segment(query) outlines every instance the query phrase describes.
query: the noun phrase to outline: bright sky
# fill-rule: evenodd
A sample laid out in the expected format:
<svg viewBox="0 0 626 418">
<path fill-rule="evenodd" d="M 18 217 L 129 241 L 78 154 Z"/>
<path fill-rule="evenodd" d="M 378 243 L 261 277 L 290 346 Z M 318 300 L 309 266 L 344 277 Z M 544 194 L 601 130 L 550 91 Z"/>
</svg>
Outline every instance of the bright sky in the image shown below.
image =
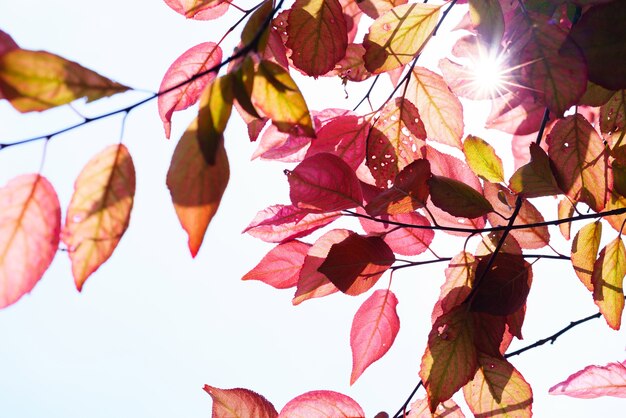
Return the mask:
<svg viewBox="0 0 626 418">
<path fill-rule="evenodd" d="M 197 259 L 191 260 L 164 181 L 176 140 L 166 141 L 154 102 L 130 113 L 123 139 L 134 158 L 137 174 L 137 191 L 130 226 L 113 257 L 88 280 L 81 294 L 74 287 L 67 254 L 59 252 L 51 267 L 32 293 L 0 313 L 0 416 L 14 418 L 207 417 L 212 403 L 202 388 L 205 383 L 224 388 L 245 387 L 263 394 L 279 409 L 294 396 L 315 389 L 337 390 L 356 399 L 370 416 L 381 410 L 394 413 L 419 379 L 417 374 L 430 326 L 430 314 L 444 277 L 442 264 L 398 271 L 392 287 L 399 299 L 400 332 L 389 354 L 369 368 L 353 387 L 349 386 L 351 363 L 349 333 L 353 315 L 367 296 L 356 298 L 339 294 L 291 306 L 292 292 L 239 280 L 272 246 L 240 233 L 258 211 L 274 203 L 288 203 L 288 190 L 281 164 L 249 160 L 255 145 L 248 142 L 242 123 L 234 116 L 225 137 L 231 164 L 231 181 Z M 159 0 L 87 2 L 76 0 L 36 0 L 27 2 L 0 1 L 0 28 L 9 33 L 23 48 L 54 52 L 134 88 L 156 91 L 169 64 L 190 47 L 204 41 L 216 41 L 240 13 L 233 10 L 220 22 L 187 22 Z M 534 388 L 536 417 L 582 417 L 610 415 L 625 403 L 614 399 L 584 400 L 547 396 L 547 388 L 588 364 L 601 364 L 626 358 L 624 332 L 611 332 L 602 320 L 596 320 L 561 337 L 555 345 L 538 348 L 511 360 Z M 526 341 L 513 343 L 515 349 L 551 334 L 572 321 L 598 311 L 566 261 L 537 262 L 524 330 Z M 64 208 L 69 203 L 75 178 L 92 155 L 120 138 L 120 117 L 96 123 L 55 138 L 49 145 L 43 173 L 54 185 Z M 39 114 L 19 115 L 3 101 L 0 105 L 0 141 L 7 141 L 43 134 L 76 122 L 78 117 L 67 107 Z M 364 92 L 360 85 L 349 84 L 347 101 L 338 78 L 301 84 L 310 108 L 352 107 Z M 0 151 L 0 184 L 21 173 L 36 171 L 41 161 L 41 143 Z M 97 115 L 145 97 L 144 93 L 130 93 L 88 105 L 80 102 L 75 107 L 85 115 Z M 467 132 L 493 138 L 479 131 L 485 113 L 466 106 Z M 434 244 L 439 253 L 454 255 L 463 243 L 441 235 Z M 179 138 L 194 114 L 187 112 L 174 117 L 172 138 Z M 495 144 L 503 158 L 509 149 L 505 139 Z M 553 203 L 543 215 L 552 220 L 556 215 Z M 236 41 L 233 37 L 224 49 L 227 55 Z M 569 245 L 557 239 L 557 247 L 566 251 Z M 425 51 L 425 55 L 446 50 L 440 47 Z"/>
</svg>

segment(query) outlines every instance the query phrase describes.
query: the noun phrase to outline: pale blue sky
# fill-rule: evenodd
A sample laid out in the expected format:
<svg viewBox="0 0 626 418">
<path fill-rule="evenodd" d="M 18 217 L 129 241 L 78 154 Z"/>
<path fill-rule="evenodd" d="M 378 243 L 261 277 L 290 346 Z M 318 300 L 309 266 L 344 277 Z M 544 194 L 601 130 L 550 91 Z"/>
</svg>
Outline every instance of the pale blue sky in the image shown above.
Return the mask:
<svg viewBox="0 0 626 418">
<path fill-rule="evenodd" d="M 225 136 L 231 164 L 231 182 L 197 259 L 191 260 L 165 185 L 165 175 L 176 140 L 194 115 L 188 111 L 174 117 L 172 140 L 166 141 L 154 102 L 131 112 L 123 139 L 134 158 L 137 172 L 137 193 L 130 226 L 113 257 L 91 277 L 79 295 L 74 286 L 66 253 L 60 253 L 33 292 L 0 314 L 0 416 L 10 418 L 209 417 L 211 400 L 201 389 L 205 383 L 224 388 L 245 387 L 261 393 L 279 409 L 291 398 L 309 390 L 328 389 L 345 393 L 361 404 L 370 417 L 382 409 L 393 414 L 419 379 L 417 373 L 430 325 L 430 313 L 443 279 L 443 264 L 399 271 L 392 286 L 399 299 L 400 333 L 388 355 L 365 372 L 353 387 L 349 386 L 351 363 L 349 332 L 353 314 L 366 297 L 354 298 L 339 294 L 291 306 L 292 291 L 279 291 L 259 283 L 243 282 L 239 279 L 272 247 L 240 233 L 257 211 L 269 205 L 288 202 L 288 190 L 281 164 L 248 160 L 255 146 L 248 141 L 242 124 L 235 115 Z M 14 2 L 0 1 L 0 26 L 24 48 L 48 50 L 78 62 L 126 85 L 156 91 L 169 64 L 189 47 L 205 41 L 216 41 L 239 14 L 233 11 L 222 22 L 187 22 L 159 0 L 91 2 L 72 0 Z M 582 400 L 547 396 L 547 388 L 584 366 L 625 359 L 625 332 L 611 332 L 601 319 L 562 336 L 554 346 L 544 346 L 511 360 L 534 388 L 536 417 L 581 417 L 609 415 L 625 403 L 614 399 Z M 567 262 L 537 262 L 524 331 L 526 338 L 517 348 L 550 334 L 573 320 L 597 311 L 587 291 L 583 289 Z M 92 155 L 119 139 L 120 117 L 90 125 L 54 139 L 49 146 L 43 174 L 53 182 L 64 208 L 70 200 L 74 179 Z M 18 115 L 5 103 L 0 103 L 0 141 L 12 140 L 44 133 L 76 122 L 76 116 L 67 107 L 40 114 Z M 361 93 L 359 85 L 349 84 L 350 99 L 346 101 L 339 79 L 301 85 L 312 109 L 353 105 Z M 38 170 L 42 143 L 0 151 L 0 185 L 17 175 Z M 130 93 L 88 105 L 77 103 L 76 108 L 88 115 L 96 115 L 145 97 L 140 93 Z M 442 254 L 463 244 L 442 235 L 434 243 Z M 468 113 L 466 121 L 480 127 L 479 114 Z M 502 138 L 497 146 L 503 156 L 508 147 Z M 551 205 L 543 216 L 555 218 L 555 208 Z M 224 47 L 226 55 L 235 43 L 234 39 Z M 557 241 L 558 248 L 565 249 L 570 245 Z M 466 133 L 479 133 L 477 127 Z"/>
</svg>

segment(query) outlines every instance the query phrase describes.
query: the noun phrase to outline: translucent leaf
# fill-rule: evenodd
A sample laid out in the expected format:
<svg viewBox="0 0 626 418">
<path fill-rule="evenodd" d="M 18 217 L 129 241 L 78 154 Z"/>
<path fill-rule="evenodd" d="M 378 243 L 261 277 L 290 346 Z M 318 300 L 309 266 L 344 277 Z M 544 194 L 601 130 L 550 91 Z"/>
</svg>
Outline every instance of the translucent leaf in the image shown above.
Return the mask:
<svg viewBox="0 0 626 418">
<path fill-rule="evenodd" d="M 504 418 L 512 417 L 521 418 L 530 418 L 532 414 L 532 408 L 533 396 L 531 387 L 524 379 L 522 375 L 505 359 L 479 354 L 479 367 L 473 379 L 462 389 L 467 403 L 473 413 L 477 416 Z"/>
<path fill-rule="evenodd" d="M 0 31 L 0 55 L 1 55 L 7 52 L 15 49 L 19 49 L 18 45 L 12 38 L 9 34 L 1 30 Z"/>
<path fill-rule="evenodd" d="M 601 132 L 606 134 L 624 130 L 626 122 L 626 90 L 620 90 L 613 94 L 609 101 L 600 108 L 600 128 Z"/>
<path fill-rule="evenodd" d="M 530 162 L 519 168 L 509 180 L 511 190 L 527 198 L 556 195 L 561 193 L 551 168 L 550 160 L 545 152 L 540 146 L 535 143 L 531 143 L 530 148 L 531 159 Z"/>
<path fill-rule="evenodd" d="M 68 208 L 62 238 L 67 247 L 72 265 L 72 271 L 77 289 L 80 291 L 87 278 L 103 264 L 113 253 L 128 226 L 135 193 L 135 171 L 131 156 L 124 145 L 110 145 L 90 160 L 80 173 L 74 185 L 74 193 Z"/>
<path fill-rule="evenodd" d="M 371 26 L 363 42 L 366 52 L 364 57 L 366 68 L 374 74 L 382 73 L 399 67 L 410 62 L 422 49 L 432 34 L 439 17 L 440 5 L 418 4 L 413 3 L 397 6 L 377 18 Z"/>
<path fill-rule="evenodd" d="M 547 142 L 549 147 L 548 154 L 553 164 L 558 185 L 570 199 L 587 203 L 594 211 L 601 211 L 604 207 L 607 185 L 607 152 L 601 139 L 595 130 L 583 116 L 578 113 L 560 120 L 556 123 L 548 135 Z"/>
<path fill-rule="evenodd" d="M 208 164 L 201 151 L 197 133 L 197 121 L 193 121 L 177 145 L 167 174 L 167 185 L 170 192 L 176 213 L 183 228 L 189 237 L 188 244 L 192 257 L 196 255 L 202 243 L 207 227 L 217 211 L 223 194 L 228 182 L 230 173 L 228 160 L 222 141 L 218 144 L 213 165 Z"/>
<path fill-rule="evenodd" d="M 413 402 L 410 407 L 410 411 L 406 418 L 465 418 L 465 416 L 458 405 L 451 399 L 440 403 L 434 413 L 429 410 L 428 399 L 424 398 L 425 399 L 419 399 Z"/>
<path fill-rule="evenodd" d="M 285 242 L 300 237 L 305 236 L 339 218 L 341 212 L 313 213 L 309 213 L 309 211 L 290 205 L 273 205 L 263 210 L 259 211 L 253 220 L 244 231 L 258 239 L 268 242 Z"/>
<path fill-rule="evenodd" d="M 347 294 L 355 296 L 361 294 L 370 289 L 395 261 L 394 254 L 382 238 L 375 236 L 365 237 L 352 232 L 348 237 L 332 246 L 324 262 L 319 266 L 318 271 L 326 276 L 338 289 Z"/>
<path fill-rule="evenodd" d="M 306 136 L 315 136 L 313 128 L 311 117 L 303 96 L 286 69 L 277 64 L 266 60 L 260 62 L 254 77 L 251 101 L 256 110 L 261 116 L 270 118 L 280 131 L 294 133 L 300 129 Z"/>
<path fill-rule="evenodd" d="M 474 331 L 472 325 L 471 315 L 464 306 L 460 306 L 443 315 L 436 320 L 428 337 L 428 344 L 422 360 L 419 374 L 427 391 L 430 411 L 434 412 L 439 404 L 447 400 L 459 389 L 472 379 L 476 372 L 478 366 L 477 355 L 473 340 Z"/>
<path fill-rule="evenodd" d="M 216 160 L 216 154 L 220 144 L 223 140 L 223 133 L 231 114 L 233 101 L 233 83 L 234 79 L 230 74 L 215 79 L 206 87 L 200 98 L 198 117 L 198 126 L 197 135 L 202 153 L 207 163 L 211 165 L 215 164 Z"/>
<path fill-rule="evenodd" d="M 464 128 L 463 117 L 463 109 L 459 100 L 451 91 L 441 76 L 425 68 L 416 66 L 413 70 L 406 97 L 416 105 L 423 120 L 428 138 L 435 141 L 461 149 L 462 145 L 461 140 Z"/>
<path fill-rule="evenodd" d="M 365 153 L 366 141 L 369 131 L 369 125 L 361 118 L 350 114 L 337 117 L 329 121 L 317 131 L 317 136 L 307 151 L 306 157 L 316 154 L 327 152 L 338 156 L 344 161 L 355 171 L 361 165 L 365 158 Z"/>
<path fill-rule="evenodd" d="M 360 9 L 368 16 L 373 19 L 377 19 L 381 15 L 390 10 L 394 7 L 407 3 L 407 0 L 362 0 L 357 3 Z"/>
<path fill-rule="evenodd" d="M 534 98 L 530 92 L 519 88 L 517 91 L 507 93 L 492 100 L 492 108 L 486 122 L 486 127 L 490 129 L 496 129 L 507 133 L 519 135 L 525 135 L 532 134 L 538 131 L 544 116 L 545 110 L 545 105 Z"/>
<path fill-rule="evenodd" d="M 600 254 L 593 267 L 592 280 L 594 301 L 610 327 L 616 330 L 620 328 L 622 314 L 624 307 L 624 301 L 623 280 L 626 273 L 626 250 L 620 235 L 600 251 Z"/>
<path fill-rule="evenodd" d="M 296 418 L 300 417 L 323 418 L 345 417 L 356 418 L 364 418 L 365 415 L 361 407 L 351 398 L 347 396 L 333 391 L 320 390 L 318 391 L 313 391 L 297 396 L 286 404 L 281 411 L 279 417 L 284 418 Z"/>
<path fill-rule="evenodd" d="M 577 233 L 572 241 L 571 260 L 575 273 L 588 290 L 593 291 L 592 276 L 594 265 L 599 248 L 602 232 L 602 223 L 598 222 L 593 222 L 582 227 Z"/>
<path fill-rule="evenodd" d="M 571 203 L 568 198 L 564 197 L 558 204 L 558 216 L 559 220 L 567 219 L 573 216 L 574 211 L 574 207 Z M 559 224 L 559 229 L 561 233 L 566 240 L 570 240 L 571 226 L 571 222 L 565 222 Z"/>
<path fill-rule="evenodd" d="M 243 276 L 242 280 L 258 280 L 270 285 L 278 289 L 284 289 L 296 286 L 304 260 L 311 245 L 295 240 L 283 243 L 278 245 L 268 252 L 255 267 Z"/>
<path fill-rule="evenodd" d="M 186 84 L 176 87 L 180 84 L 190 80 L 195 76 L 221 64 L 222 54 L 221 48 L 217 44 L 210 42 L 205 42 L 191 48 L 185 52 L 173 62 L 166 72 L 159 88 L 159 92 L 171 91 L 161 94 L 158 99 L 159 114 L 164 126 L 166 138 L 170 138 L 171 124 L 171 119 L 173 112 L 183 110 L 196 103 L 205 87 L 210 82 L 217 76 L 217 70 L 206 74 Z"/>
<path fill-rule="evenodd" d="M 587 399 L 608 396 L 626 398 L 626 362 L 613 362 L 603 366 L 590 365 L 568 377 L 565 381 L 561 382 L 550 388 L 549 393 L 552 395 L 565 395 L 577 398 Z"/>
<path fill-rule="evenodd" d="M 376 182 L 379 187 L 388 187 L 390 181 L 394 179 L 402 169 L 415 160 L 423 157 L 423 149 L 426 137 L 426 132 L 416 107 L 410 102 L 401 98 L 395 98 L 384 106 L 378 118 L 374 121 L 367 142 L 367 164 Z"/>
<path fill-rule="evenodd" d="M 258 146 L 251 158 L 254 159 L 258 157 L 266 160 L 270 160 L 286 162 L 299 162 L 303 160 L 310 145 L 312 138 L 303 135 L 280 132 L 276 126 L 270 124 L 263 132 L 259 141 Z"/>
<path fill-rule="evenodd" d="M 0 55 L 0 90 L 5 98 L 20 112 L 41 111 L 66 104 L 78 99 L 85 97 L 88 102 L 126 91 L 128 87 L 110 80 L 76 63 L 45 51 L 31 51 L 20 49 L 13 49 Z"/>
<path fill-rule="evenodd" d="M 504 19 L 502 9 L 498 0 L 469 0 L 470 15 L 471 21 L 483 42 L 488 45 L 499 45 L 502 39 L 504 32 Z"/>
<path fill-rule="evenodd" d="M 393 252 L 402 255 L 411 256 L 420 254 L 427 250 L 434 237 L 434 230 L 408 227 L 401 227 L 388 223 L 372 221 L 365 218 L 359 218 L 362 226 L 368 234 L 380 234 L 387 245 L 391 248 Z M 392 215 L 387 218 L 391 221 L 398 222 L 410 225 L 421 226 L 430 226 L 428 219 L 416 212 L 411 212 L 402 214 Z"/>
<path fill-rule="evenodd" d="M 461 252 L 452 258 L 445 271 L 445 275 L 446 279 L 440 289 L 440 295 L 433 309 L 431 319 L 433 323 L 441 316 L 448 313 L 458 306 L 463 303 L 469 294 L 473 285 L 477 263 L 477 261 L 474 256 L 466 252 Z"/>
<path fill-rule="evenodd" d="M 347 48 L 345 56 L 341 60 L 336 63 L 335 68 L 325 75 L 330 76 L 337 75 L 343 80 L 347 80 L 357 82 L 363 81 L 371 77 L 372 75 L 365 67 L 364 57 L 365 51 L 364 47 L 360 44 L 350 43 Z"/>
<path fill-rule="evenodd" d="M 58 249 L 61 217 L 60 205 L 54 188 L 43 176 L 36 174 L 27 174 L 11 179 L 0 191 L 0 258 L 0 309 L 16 302 L 25 294 L 31 291 L 50 265 Z"/>
<path fill-rule="evenodd" d="M 483 195 L 460 181 L 445 177 L 433 175 L 428 182 L 430 190 L 430 195 L 434 205 L 452 215 L 470 218 L 475 218 L 484 215 L 494 210 L 492 206 Z"/>
<path fill-rule="evenodd" d="M 229 389 L 219 389 L 205 384 L 204 389 L 211 397 L 213 401 L 212 414 L 212 418 L 223 418 L 227 417 L 246 418 L 274 418 L 278 416 L 278 413 L 272 404 L 261 395 L 250 390 L 241 388 Z"/>
<path fill-rule="evenodd" d="M 189 19 L 202 20 L 210 20 L 222 16 L 226 11 L 230 3 L 224 0 L 164 0 L 167 5 L 175 11 Z"/>
<path fill-rule="evenodd" d="M 396 311 L 397 299 L 394 293 L 388 290 L 376 290 L 361 306 L 354 317 L 350 334 L 350 343 L 352 351 L 353 363 L 350 382 L 352 385 L 371 364 L 384 356 L 393 343 L 400 327 L 399 318 Z"/>
<path fill-rule="evenodd" d="M 503 353 L 501 350 L 502 344 L 505 339 L 506 323 L 506 316 L 496 315 L 474 312 L 472 316 L 474 329 L 474 343 L 478 352 L 489 355 L 500 357 Z M 508 347 L 509 343 L 507 339 L 505 346 Z"/>
<path fill-rule="evenodd" d="M 485 180 L 495 183 L 500 182 L 504 180 L 504 173 L 501 159 L 497 155 L 492 146 L 482 139 L 472 135 L 470 135 L 465 138 L 463 145 L 463 150 L 468 164 L 474 173 Z"/>
<path fill-rule="evenodd" d="M 587 83 L 587 88 L 584 94 L 581 98 L 579 102 L 580 105 L 591 106 L 595 107 L 604 105 L 614 95 L 615 91 L 607 89 L 599 85 L 589 81 Z"/>
<path fill-rule="evenodd" d="M 295 206 L 315 212 L 332 212 L 356 207 L 361 205 L 363 198 L 361 188 L 355 173 L 341 158 L 329 153 L 320 153 L 307 158 L 292 171 L 287 171 L 290 188 L 290 199 Z"/>
<path fill-rule="evenodd" d="M 289 13 L 287 31 L 288 39 L 285 45 L 293 51 L 291 58 L 295 66 L 310 76 L 316 77 L 324 74 L 333 69 L 336 63 L 344 57 L 348 43 L 346 19 L 344 19 L 342 7 L 338 0 L 296 0 Z"/>
</svg>

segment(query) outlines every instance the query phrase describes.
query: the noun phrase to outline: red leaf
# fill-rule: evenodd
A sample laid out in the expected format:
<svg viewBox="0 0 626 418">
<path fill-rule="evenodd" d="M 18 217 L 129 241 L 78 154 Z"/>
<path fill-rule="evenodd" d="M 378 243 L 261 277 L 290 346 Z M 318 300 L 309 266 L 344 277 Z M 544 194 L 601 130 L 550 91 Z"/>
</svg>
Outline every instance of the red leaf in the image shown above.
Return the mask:
<svg viewBox="0 0 626 418">
<path fill-rule="evenodd" d="M 230 175 L 228 159 L 224 148 L 223 141 L 219 141 L 215 155 L 215 165 L 208 164 L 201 151 L 197 133 L 197 121 L 194 120 L 176 146 L 167 175 L 167 185 L 170 192 L 176 213 L 183 228 L 189 237 L 188 244 L 192 257 L 196 255 L 202 243 L 207 228 L 218 209 Z"/>
<path fill-rule="evenodd" d="M 281 411 L 279 417 L 284 418 L 310 417 L 311 418 L 328 418 L 343 417 L 358 418 L 365 417 L 363 410 L 356 401 L 349 397 L 340 393 L 324 390 L 311 391 L 296 397 L 287 403 Z"/>
<path fill-rule="evenodd" d="M 167 5 L 179 14 L 183 15 L 187 18 L 199 20 L 210 20 L 222 16 L 226 11 L 230 3 L 224 0 L 164 0 Z"/>
<path fill-rule="evenodd" d="M 4 187 L 0 189 L 0 254 L 0 309 L 11 305 L 33 289 L 51 263 L 58 249 L 61 217 L 60 205 L 56 193 L 48 180 L 38 174 L 29 174 L 14 178 Z"/>
<path fill-rule="evenodd" d="M 306 154 L 307 158 L 313 155 L 321 153 L 330 153 L 339 157 L 344 161 L 354 170 L 360 166 L 365 157 L 365 146 L 369 131 L 369 124 L 364 123 L 364 119 L 353 115 L 346 115 L 333 118 L 318 130 L 316 134 L 318 136 L 312 142 Z"/>
<path fill-rule="evenodd" d="M 272 160 L 286 162 L 299 162 L 303 160 L 312 138 L 307 136 L 280 132 L 276 126 L 271 123 L 264 131 L 261 137 L 257 148 L 250 159 L 260 158 L 267 160 Z"/>
<path fill-rule="evenodd" d="M 354 316 L 350 336 L 350 344 L 352 349 L 353 365 L 350 383 L 353 384 L 372 363 L 383 357 L 392 345 L 399 330 L 400 324 L 396 309 L 398 301 L 392 291 L 388 290 L 376 290 L 361 306 Z"/>
<path fill-rule="evenodd" d="M 291 58 L 295 66 L 310 76 L 316 77 L 324 74 L 333 69 L 335 64 L 344 57 L 348 43 L 346 19 L 344 19 L 342 7 L 338 0 L 296 0 L 289 13 L 287 31 L 288 39 L 285 46 L 293 50 Z"/>
<path fill-rule="evenodd" d="M 274 418 L 278 416 L 278 413 L 273 405 L 266 399 L 262 396 L 250 390 L 241 388 L 229 389 L 221 389 L 207 385 L 202 388 L 210 395 L 213 401 L 212 414 L 212 418 L 223 418 L 227 417 L 246 418 Z"/>
<path fill-rule="evenodd" d="M 361 294 L 370 289 L 395 261 L 394 254 L 385 242 L 378 236 L 365 237 L 352 232 L 346 239 L 332 246 L 325 261 L 319 266 L 318 271 L 325 275 L 338 289 L 347 294 L 354 296 Z"/>
<path fill-rule="evenodd" d="M 68 208 L 62 238 L 67 247 L 72 264 L 72 270 L 77 289 L 80 291 L 87 278 L 103 264 L 113 253 L 128 226 L 135 193 L 135 171 L 131 156 L 123 144 L 109 146 L 90 160 L 80 173 L 74 185 L 75 190 Z"/>
<path fill-rule="evenodd" d="M 402 255 L 409 256 L 418 255 L 427 250 L 434 237 L 434 230 L 417 228 L 401 227 L 388 223 L 375 221 L 364 218 L 359 218 L 362 226 L 366 233 L 371 234 L 379 234 L 391 249 L 395 253 Z M 402 214 L 392 215 L 385 219 L 410 225 L 423 226 L 429 226 L 430 222 L 422 215 L 416 212 L 411 212 Z"/>
<path fill-rule="evenodd" d="M 15 49 L 19 49 L 19 47 L 9 34 L 1 30 L 0 31 L 0 55 L 2 55 L 7 52 Z"/>
<path fill-rule="evenodd" d="M 590 365 L 568 377 L 565 381 L 559 383 L 549 389 L 549 393 L 553 395 L 565 395 L 577 398 L 589 399 L 604 396 L 611 396 L 615 397 L 626 398 L 626 361 L 621 363 L 617 362 L 613 362 L 603 366 Z"/>
<path fill-rule="evenodd" d="M 290 187 L 290 199 L 295 206 L 317 212 L 327 212 L 343 210 L 360 206 L 363 200 L 360 184 L 353 170 L 340 157 L 327 153 L 320 153 L 307 158 L 303 161 L 292 171 L 286 171 Z"/>
<path fill-rule="evenodd" d="M 507 93 L 492 100 L 492 105 L 491 112 L 486 121 L 486 127 L 490 129 L 496 129 L 507 133 L 519 135 L 528 135 L 536 132 L 542 122 L 545 111 L 545 106 L 539 102 L 526 90 L 519 89 L 514 92 Z"/>
<path fill-rule="evenodd" d="M 318 214 L 290 205 L 273 205 L 261 211 L 259 211 L 253 220 L 244 231 L 255 237 L 267 242 L 284 242 L 307 235 L 339 218 L 340 212 L 331 212 Z"/>
<path fill-rule="evenodd" d="M 312 245 L 295 240 L 283 243 L 278 245 L 268 252 L 257 265 L 244 276 L 241 280 L 258 280 L 270 285 L 278 289 L 283 289 L 293 287 L 297 284 L 300 271 L 304 262 L 305 256 Z"/>
<path fill-rule="evenodd" d="M 210 42 L 204 42 L 189 49 L 173 62 L 166 72 L 159 88 L 160 93 L 172 89 L 172 91 L 159 95 L 158 102 L 159 115 L 164 125 L 166 138 L 170 138 L 171 124 L 171 119 L 173 112 L 188 108 L 197 102 L 206 85 L 216 77 L 218 71 L 213 71 L 207 74 L 179 87 L 176 86 L 190 79 L 196 75 L 219 65 L 222 58 L 222 51 L 217 44 Z"/>
</svg>

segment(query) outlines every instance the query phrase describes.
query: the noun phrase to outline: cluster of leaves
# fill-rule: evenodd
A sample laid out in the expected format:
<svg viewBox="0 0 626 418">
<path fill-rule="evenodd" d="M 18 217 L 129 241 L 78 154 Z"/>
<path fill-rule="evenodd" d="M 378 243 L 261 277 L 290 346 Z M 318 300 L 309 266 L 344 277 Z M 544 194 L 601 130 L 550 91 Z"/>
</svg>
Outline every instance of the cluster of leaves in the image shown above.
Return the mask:
<svg viewBox="0 0 626 418">
<path fill-rule="evenodd" d="M 351 383 L 390 349 L 400 328 L 396 296 L 390 288 L 371 290 L 386 272 L 420 263 L 396 258 L 426 253 L 437 233 L 479 237 L 477 247 L 439 260 L 449 261 L 439 299 L 433 310 L 431 330 L 419 373 L 428 397 L 412 405 L 410 416 L 463 416 L 450 397 L 461 388 L 472 412 L 481 416 L 531 416 L 532 388 L 504 356 L 513 338 L 522 338 L 526 300 L 532 284 L 532 268 L 524 252 L 550 246 L 549 224 L 559 224 L 562 235 L 569 240 L 572 220 L 604 217 L 617 236 L 601 249 L 602 223 L 597 220 L 580 228 L 572 240 L 571 261 L 576 275 L 589 290 L 609 326 L 619 330 L 624 306 L 623 279 L 626 274 L 626 252 L 621 235 L 626 218 L 626 148 L 623 142 L 626 114 L 625 3 L 617 0 L 462 0 L 436 4 L 408 3 L 404 0 L 298 0 L 277 15 L 282 4 L 268 0 L 245 12 L 240 46 L 225 60 L 220 43 L 206 42 L 188 49 L 168 68 L 156 98 L 167 138 L 170 134 L 172 114 L 198 103 L 198 116 L 177 143 L 166 180 L 192 256 L 196 256 L 228 182 L 229 168 L 223 137 L 233 106 L 246 123 L 250 140 L 259 142 L 254 157 L 293 163 L 296 167 L 285 172 L 290 189 L 290 204 L 277 204 L 260 211 L 245 232 L 275 246 L 243 279 L 262 281 L 278 289 L 295 288 L 293 304 L 339 292 L 354 296 L 370 293 L 354 316 L 350 338 L 353 357 Z M 52 261 L 61 239 L 67 247 L 77 288 L 110 256 L 128 226 L 135 188 L 133 161 L 123 144 L 111 145 L 89 161 L 79 176 L 62 228 L 60 204 L 50 183 L 40 174 L 19 175 L 0 191 L 0 307 L 9 306 L 32 289 Z M 0 33 L 0 95 L 21 111 L 40 111 L 84 97 L 91 101 L 127 88 L 53 54 L 21 50 L 8 35 Z M 396 89 L 380 107 L 363 114 L 339 108 L 310 111 L 289 70 L 311 77 L 339 77 L 345 82 L 361 82 L 388 73 Z M 507 182 L 502 162 L 488 142 L 465 131 L 461 97 L 469 100 L 490 99 L 493 107 L 486 126 L 512 135 L 517 170 Z M 460 25 L 452 58 L 440 61 L 440 74 L 419 65 L 419 56 L 451 8 L 469 2 L 469 13 Z M 214 416 L 221 416 L 220 408 L 241 411 L 240 416 L 278 416 L 276 409 L 262 397 L 244 389 L 226 391 L 206 386 L 214 401 Z M 332 392 L 310 392 L 294 399 L 281 411 L 282 416 L 306 415 L 306 408 L 330 407 L 326 415 L 364 416 L 352 399 Z M 172 9 L 188 18 L 206 20 L 221 17 L 232 3 L 218 0 L 202 1 L 165 0 Z M 598 369 L 582 371 L 551 391 L 588 397 L 584 380 L 597 381 Z M 495 88 L 484 89 L 475 71 L 487 57 L 501 64 Z M 529 198 L 559 195 L 558 220 L 547 222 Z M 311 244 L 299 239 L 344 217 L 358 217 L 362 232 L 330 227 Z M 362 15 L 373 19 L 361 43 L 355 41 Z M 625 395 L 617 383 L 599 394 Z M 623 380 L 622 362 L 608 371 Z M 594 215 L 575 215 L 588 208 Z"/>
</svg>

